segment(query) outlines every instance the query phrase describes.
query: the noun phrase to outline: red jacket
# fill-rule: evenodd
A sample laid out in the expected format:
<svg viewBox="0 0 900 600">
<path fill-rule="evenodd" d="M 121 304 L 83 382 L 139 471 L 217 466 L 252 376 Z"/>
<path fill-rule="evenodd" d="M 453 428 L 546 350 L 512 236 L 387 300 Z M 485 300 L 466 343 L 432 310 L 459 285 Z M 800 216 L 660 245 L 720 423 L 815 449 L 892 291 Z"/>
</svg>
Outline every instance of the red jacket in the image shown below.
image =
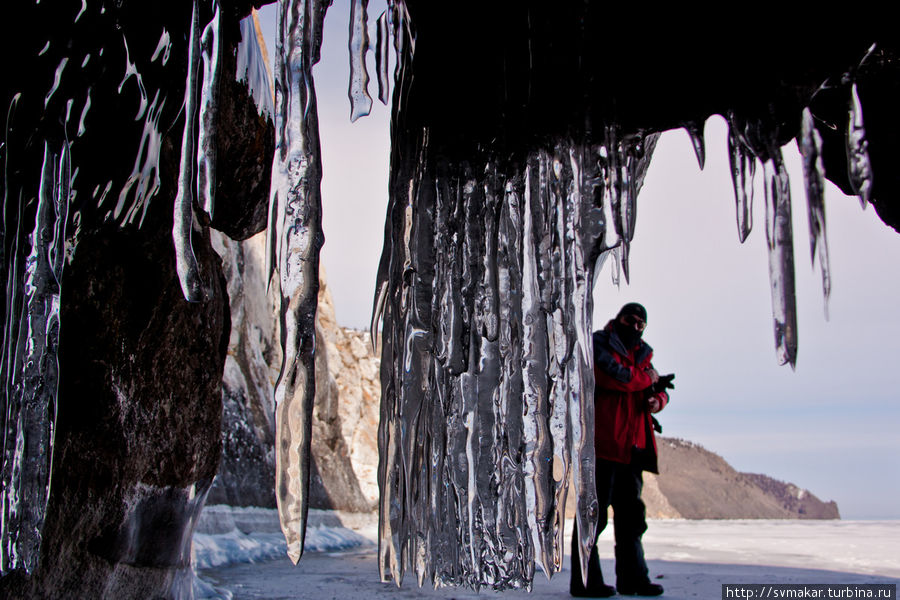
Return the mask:
<svg viewBox="0 0 900 600">
<path fill-rule="evenodd" d="M 650 397 L 646 391 L 652 384 L 646 369 L 651 368 L 652 348 L 642 341 L 632 349 L 626 349 L 614 329 L 612 320 L 603 331 L 594 332 L 595 416 L 595 450 L 597 458 L 626 464 L 631 463 L 633 458 L 640 458 L 643 469 L 657 473 L 657 452 L 648 402 Z M 663 392 L 654 396 L 660 400 L 661 409 L 668 403 L 668 395 Z M 640 452 L 640 457 L 634 457 L 634 448 L 648 451 Z"/>
</svg>

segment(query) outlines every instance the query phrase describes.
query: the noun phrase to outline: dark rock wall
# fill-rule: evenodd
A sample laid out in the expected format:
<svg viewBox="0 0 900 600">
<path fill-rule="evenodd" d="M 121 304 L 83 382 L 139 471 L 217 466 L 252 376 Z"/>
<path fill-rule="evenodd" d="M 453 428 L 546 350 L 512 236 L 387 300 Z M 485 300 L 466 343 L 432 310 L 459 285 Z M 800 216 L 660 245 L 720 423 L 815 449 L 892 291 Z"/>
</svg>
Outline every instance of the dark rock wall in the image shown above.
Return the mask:
<svg viewBox="0 0 900 600">
<path fill-rule="evenodd" d="M 3 39 L 4 56 L 18 56 L 4 72 L 0 98 L 5 109 L 20 94 L 6 137 L 5 224 L 4 251 L 8 257 L 17 223 L 32 222 L 44 139 L 54 147 L 67 139 L 72 143 L 73 191 L 67 234 L 67 260 L 61 284 L 60 375 L 52 476 L 39 565 L 30 575 L 18 569 L 0 579 L 0 596 L 14 598 L 171 598 L 191 594 L 190 547 L 193 528 L 219 464 L 221 451 L 222 381 L 230 323 L 226 282 L 207 230 L 195 222 L 192 243 L 209 300 L 194 305 L 184 300 L 176 275 L 172 236 L 172 212 L 184 120 L 181 108 L 186 76 L 186 39 L 192 3 L 90 2 L 76 21 L 82 3 L 14 3 L 7 16 L 26 42 Z M 224 2 L 221 34 L 223 39 L 222 114 L 227 121 L 219 131 L 219 189 L 223 191 L 216 225 L 239 238 L 263 229 L 274 128 L 259 116 L 244 87 L 235 83 L 234 51 L 239 40 L 238 19 L 250 13 L 248 2 Z M 149 103 L 158 90 L 159 192 L 139 202 L 133 188 L 122 213 L 113 210 L 139 156 L 144 120 L 134 120 L 145 91 Z M 168 61 L 150 60 L 164 31 L 172 41 Z M 48 93 L 60 60 L 69 61 L 54 92 Z M 78 116 L 88 95 L 92 101 L 81 133 Z M 122 77 L 130 61 L 142 78 Z M 126 222 L 131 200 L 136 201 L 136 219 Z M 100 195 L 109 181 L 111 192 Z"/>
</svg>

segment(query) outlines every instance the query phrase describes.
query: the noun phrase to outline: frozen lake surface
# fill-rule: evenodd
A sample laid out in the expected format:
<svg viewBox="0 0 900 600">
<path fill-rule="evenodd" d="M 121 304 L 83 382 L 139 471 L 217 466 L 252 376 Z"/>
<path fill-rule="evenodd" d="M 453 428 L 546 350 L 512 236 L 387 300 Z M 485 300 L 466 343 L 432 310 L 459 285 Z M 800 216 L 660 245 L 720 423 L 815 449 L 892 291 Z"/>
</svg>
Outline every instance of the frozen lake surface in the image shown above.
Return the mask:
<svg viewBox="0 0 900 600">
<path fill-rule="evenodd" d="M 643 540 L 652 578 L 666 587 L 664 598 L 721 598 L 722 583 L 754 584 L 817 584 L 900 583 L 900 521 L 798 521 L 752 520 L 714 521 L 652 520 Z M 452 588 L 417 588 L 414 576 L 407 576 L 402 587 L 378 581 L 374 517 L 355 519 L 344 527 L 326 512 L 312 518 L 311 539 L 316 550 L 308 551 L 295 568 L 284 555 L 283 542 L 270 532 L 243 534 L 234 531 L 200 536 L 194 547 L 198 557 L 222 541 L 223 545 L 233 544 L 235 538 L 243 538 L 247 547 L 273 545 L 254 562 L 227 562 L 244 560 L 240 550 L 219 549 L 219 566 L 206 568 L 198 561 L 203 596 L 210 598 L 256 599 L 431 598 L 483 599 L 488 598 L 564 598 L 568 597 L 568 556 L 564 570 L 549 581 L 542 573 L 536 574 L 533 592 L 509 591 L 501 593 Z M 601 536 L 600 551 L 607 583 L 613 584 L 613 540 L 611 527 Z M 332 552 L 331 546 L 344 549 Z"/>
</svg>

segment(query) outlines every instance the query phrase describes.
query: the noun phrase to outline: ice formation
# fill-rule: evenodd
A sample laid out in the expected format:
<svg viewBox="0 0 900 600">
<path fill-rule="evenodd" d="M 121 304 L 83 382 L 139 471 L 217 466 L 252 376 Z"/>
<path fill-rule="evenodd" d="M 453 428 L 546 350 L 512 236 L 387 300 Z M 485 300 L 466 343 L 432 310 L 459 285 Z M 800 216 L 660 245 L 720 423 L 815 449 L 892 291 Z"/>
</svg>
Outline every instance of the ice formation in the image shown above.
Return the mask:
<svg viewBox="0 0 900 600">
<path fill-rule="evenodd" d="M 813 117 L 809 109 L 805 108 L 802 115 L 801 134 L 798 139 L 798 145 L 802 157 L 810 235 L 810 254 L 813 265 L 818 257 L 821 274 L 826 319 L 828 315 L 828 302 L 831 287 L 826 228 L 824 198 L 825 180 L 821 154 L 822 150 L 821 136 L 815 128 Z"/>
<path fill-rule="evenodd" d="M 284 354 L 282 370 L 275 391 L 276 415 L 276 498 L 290 558 L 295 562 L 302 556 L 308 505 L 312 411 L 315 395 L 314 362 L 319 250 L 322 244 L 320 187 L 321 167 L 316 99 L 312 68 L 318 60 L 326 5 L 316 0 L 282 0 L 279 4 L 275 88 L 276 153 L 273 164 L 267 243 L 267 268 L 270 279 L 274 270 L 278 270 L 281 296 L 281 331 Z"/>
<path fill-rule="evenodd" d="M 386 291 L 383 310 L 382 405 L 380 428 L 380 565 L 382 576 L 400 582 L 409 568 L 421 582 L 500 588 L 530 586 L 536 562 L 548 576 L 562 568 L 564 497 L 570 475 L 575 485 L 582 545 L 595 534 L 598 506 L 593 479 L 593 385 L 591 323 L 594 266 L 601 254 L 627 242 L 632 228 L 633 205 L 655 138 L 623 140 L 610 131 L 604 144 L 564 141 L 529 154 L 522 169 L 505 169 L 492 160 L 458 164 L 426 161 L 427 135 L 418 140 L 420 157 L 393 172 L 388 216 L 390 227 L 377 281 Z"/>
<path fill-rule="evenodd" d="M 160 150 L 167 123 L 160 123 L 168 98 L 166 89 L 148 90 L 141 70 L 168 67 L 174 40 L 163 28 L 154 51 L 141 59 L 132 54 L 126 35 L 119 35 L 125 60 L 121 81 L 107 93 L 122 95 L 137 92 L 137 108 L 133 118 L 144 129 L 129 151 L 135 152 L 132 172 L 121 182 L 108 181 L 84 193 L 76 206 L 76 180 L 79 170 L 79 140 L 90 132 L 87 124 L 97 92 L 77 70 L 96 65 L 108 50 L 89 37 L 85 56 L 68 56 L 64 40 L 49 39 L 37 56 L 62 54 L 40 102 L 50 121 L 60 112 L 59 123 L 43 141 L 44 150 L 36 199 L 29 197 L 31 185 L 12 176 L 20 174 L 22 157 L 13 154 L 22 144 L 16 136 L 35 126 L 19 118 L 21 94 L 14 95 L 6 110 L 1 148 L 4 167 L 2 195 L 4 216 L 0 225 L 0 256 L 4 280 L 2 367 L 2 466 L 0 478 L 0 576 L 18 568 L 32 573 L 38 562 L 53 465 L 59 362 L 60 309 L 66 299 L 60 284 L 66 261 L 75 251 L 85 212 L 124 227 L 142 224 L 150 202 L 160 190 Z M 184 108 L 186 114 L 178 192 L 174 205 L 173 237 L 185 298 L 200 301 L 205 293 L 190 243 L 191 231 L 199 228 L 195 207 L 211 213 L 214 182 L 218 81 L 221 75 L 218 1 L 194 0 L 188 46 L 189 62 Z M 88 27 L 107 17 L 103 4 L 83 2 L 72 23 Z M 247 65 L 262 65 L 255 37 L 245 50 Z M 201 12 L 214 15 L 205 26 L 199 19 Z"/>
<path fill-rule="evenodd" d="M 194 209 L 195 174 L 193 170 L 197 148 L 194 141 L 199 63 L 200 42 L 199 21 L 199 0 L 194 0 L 188 44 L 188 57 L 187 80 L 185 87 L 184 110 L 186 115 L 183 132 L 177 194 L 174 203 L 173 232 L 177 271 L 184 296 L 187 301 L 197 302 L 203 299 L 202 283 L 198 265 L 191 243 L 191 235 L 195 218 Z M 205 157 L 200 161 L 207 162 Z"/>
<path fill-rule="evenodd" d="M 350 79 L 349 96 L 351 107 L 350 121 L 355 122 L 358 118 L 370 114 L 372 106 L 372 99 L 368 91 L 369 78 L 365 63 L 369 44 L 367 8 L 368 0 L 351 0 L 349 48 L 350 62 Z"/>
<path fill-rule="evenodd" d="M 71 151 L 67 141 L 58 149 L 45 142 L 37 205 L 29 239 L 30 248 L 13 247 L 10 255 L 3 255 L 6 280 L 6 296 L 2 354 L 3 416 L 2 493 L 0 497 L 0 575 L 18 567 L 30 571 L 36 567 L 39 556 L 42 529 L 50 487 L 57 394 L 59 322 L 61 296 L 60 281 L 65 262 L 65 227 L 71 194 Z M 4 186 L 4 205 L 17 204 L 20 218 L 24 208 L 20 198 L 12 197 Z M 18 236 L 3 229 L 2 236 L 5 245 L 7 233 Z M 16 99 L 9 111 L 15 111 Z"/>
<path fill-rule="evenodd" d="M 549 576 L 563 566 L 563 516 L 567 481 L 573 479 L 582 549 L 595 534 L 597 504 L 593 481 L 592 286 L 599 262 L 612 255 L 627 279 L 637 211 L 637 196 L 657 135 L 624 131 L 613 121 L 582 135 L 557 135 L 532 144 L 517 163 L 484 149 L 467 160 L 451 160 L 432 153 L 428 128 L 395 134 L 394 144 L 415 152 L 395 152 L 385 246 L 378 274 L 376 316 L 383 321 L 379 565 L 382 577 L 400 583 L 408 570 L 422 583 L 502 587 L 530 587 L 536 564 Z M 37 561 L 52 465 L 62 273 L 68 215 L 78 163 L 67 136 L 75 129 L 82 136 L 94 91 L 87 88 L 77 101 L 66 98 L 63 143 L 46 142 L 36 207 L 3 180 L 2 263 L 6 287 L 2 354 L 3 430 L 0 574 L 19 567 L 31 572 Z M 307 515 L 319 249 L 322 244 L 320 182 L 322 172 L 312 67 L 318 59 L 326 0 L 280 0 L 274 111 L 277 137 L 269 215 L 268 274 L 279 273 L 284 364 L 276 391 L 277 497 L 289 555 L 295 562 L 302 555 Z M 202 301 L 206 294 L 190 238 L 214 212 L 216 97 L 220 75 L 219 2 L 193 0 L 184 103 L 185 122 L 172 234 L 180 283 L 187 300 Z M 766 196 L 766 230 L 778 359 L 794 365 L 797 346 L 790 197 L 776 127 L 730 113 L 729 145 L 740 240 L 749 235 L 754 176 L 761 161 Z M 92 201 L 116 224 L 140 223 L 159 188 L 160 116 L 168 99 L 165 90 L 147 91 L 123 36 L 127 64 L 118 92 L 136 85 L 140 98 L 135 120 L 144 124 L 131 175 L 115 192 L 111 181 L 92 190 Z M 376 61 L 380 100 L 388 100 L 389 43 L 395 50 L 395 119 L 404 111 L 402 81 L 411 77 L 416 35 L 403 0 L 393 0 L 377 21 Z M 811 249 L 819 257 L 826 297 L 829 287 L 821 186 L 821 145 L 806 116 L 801 141 L 810 207 Z M 852 84 L 846 142 L 852 184 L 865 203 L 870 197 L 873 181 L 860 93 Z M 366 0 L 354 0 L 351 24 L 352 118 L 364 115 L 370 108 L 365 60 L 368 49 Z M 72 57 L 61 57 L 40 103 L 54 105 L 60 84 L 74 72 Z M 237 74 L 259 82 L 259 61 L 251 44 Z M 150 63 L 166 64 L 175 41 L 164 29 Z M 687 127 L 701 168 L 705 159 L 701 126 L 689 121 Z M 82 67 L 102 57 L 104 48 L 80 58 Z M 18 96 L 8 105 L 7 134 Z M 32 232 L 6 230 L 9 222 Z M 40 53 L 54 51 L 51 39 Z M 203 26 L 201 12 L 213 17 Z"/>
</svg>

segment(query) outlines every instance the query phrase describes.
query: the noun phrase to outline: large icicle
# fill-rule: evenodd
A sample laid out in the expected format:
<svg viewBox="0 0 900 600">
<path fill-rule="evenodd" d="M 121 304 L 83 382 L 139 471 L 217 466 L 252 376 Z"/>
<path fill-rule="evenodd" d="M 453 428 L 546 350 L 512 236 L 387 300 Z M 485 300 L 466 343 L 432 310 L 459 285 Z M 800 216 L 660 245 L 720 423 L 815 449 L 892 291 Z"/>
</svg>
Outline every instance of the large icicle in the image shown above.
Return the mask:
<svg viewBox="0 0 900 600">
<path fill-rule="evenodd" d="M 567 196 L 567 210 L 574 217 L 567 221 L 566 237 L 579 241 L 569 247 L 571 254 L 568 266 L 568 278 L 571 284 L 571 302 L 573 319 L 571 357 L 567 365 L 567 376 L 570 382 L 568 437 L 571 477 L 576 505 L 576 521 L 582 573 L 587 573 L 588 550 L 595 540 L 599 508 L 596 492 L 594 458 L 594 384 L 592 330 L 594 269 L 600 269 L 597 248 L 603 246 L 605 227 L 602 209 L 598 205 L 602 202 L 603 190 L 598 172 L 598 163 L 591 147 L 571 147 L 569 154 L 573 183 Z"/>
<path fill-rule="evenodd" d="M 376 53 L 375 51 L 378 91 L 379 100 L 387 106 L 390 95 L 389 79 L 388 75 L 389 65 L 389 45 L 388 12 L 384 10 L 377 20 L 376 41 Z"/>
<path fill-rule="evenodd" d="M 863 117 L 862 107 L 859 97 L 856 82 L 851 85 L 850 111 L 846 141 L 847 157 L 850 183 L 853 189 L 859 197 L 864 209 L 871 200 L 873 181 L 872 169 L 868 151 L 868 142 Z"/>
<path fill-rule="evenodd" d="M 194 192 L 194 159 L 196 150 L 194 140 L 194 122 L 196 110 L 200 44 L 199 17 L 199 0 L 194 0 L 188 46 L 188 63 L 184 105 L 184 123 L 177 194 L 174 203 L 173 229 L 172 233 L 175 251 L 177 273 L 185 299 L 192 302 L 197 302 L 203 300 L 203 287 L 198 265 L 191 243 L 191 236 L 194 220 L 193 204 Z"/>
<path fill-rule="evenodd" d="M 0 575 L 18 567 L 32 573 L 38 563 L 43 523 L 49 494 L 57 400 L 59 316 L 61 296 L 60 282 L 65 261 L 65 227 L 70 199 L 71 183 L 70 151 L 67 140 L 58 152 L 53 152 L 46 142 L 33 229 L 29 237 L 31 248 L 20 248 L 17 241 L 11 256 L 5 257 L 7 270 L 6 309 L 2 354 L 3 417 L 2 492 L 0 496 Z M 18 222 L 21 227 L 24 210 L 22 198 L 11 198 L 5 184 L 4 204 L 11 201 L 18 205 Z"/>
<path fill-rule="evenodd" d="M 731 175 L 735 195 L 736 217 L 739 239 L 741 243 L 745 242 L 752 229 L 753 182 L 757 164 L 755 155 L 745 145 L 741 140 L 737 126 L 731 118 L 729 122 L 728 146 Z"/>
<path fill-rule="evenodd" d="M 629 258 L 630 252 L 630 245 L 634 237 L 637 211 L 637 195 L 649 164 L 649 159 L 658 140 L 659 134 L 653 134 L 646 136 L 629 136 L 623 139 L 615 126 L 606 127 L 606 135 L 601 160 L 614 230 L 618 237 L 615 255 L 627 282 L 630 276 Z"/>
<path fill-rule="evenodd" d="M 350 121 L 354 122 L 361 117 L 370 114 L 373 102 L 368 90 L 369 77 L 366 62 L 366 57 L 369 47 L 367 6 L 369 0 L 351 0 L 350 10 L 349 37 L 348 43 L 350 60 L 350 79 L 348 93 L 351 105 Z"/>
<path fill-rule="evenodd" d="M 821 154 L 822 148 L 822 140 L 815 126 L 811 112 L 806 108 L 803 112 L 801 134 L 799 141 L 799 148 L 802 156 L 807 200 L 810 236 L 810 254 L 814 266 L 817 255 L 818 257 L 822 280 L 825 315 L 828 316 L 828 303 L 831 287 L 826 228 L 824 199 L 825 179 Z"/>
<path fill-rule="evenodd" d="M 690 139 L 693 148 L 701 171 L 704 170 L 706 153 L 705 150 L 705 140 L 704 135 L 705 123 L 699 123 L 695 121 L 687 121 L 683 126 Z"/>
<path fill-rule="evenodd" d="M 763 162 L 765 186 L 766 212 L 766 234 L 774 323 L 774 328 L 777 356 L 780 364 L 789 363 L 794 369 L 797 355 L 797 328 L 794 271 L 791 205 L 789 181 L 780 149 L 773 152 L 771 157 Z"/>
<path fill-rule="evenodd" d="M 420 582 L 490 588 L 530 587 L 536 563 L 548 576 L 562 569 L 565 489 L 571 475 L 578 499 L 579 542 L 585 549 L 593 540 L 598 515 L 593 462 L 593 354 L 591 328 L 593 269 L 605 244 L 603 155 L 621 157 L 621 188 L 637 191 L 655 140 L 634 140 L 614 150 L 568 140 L 530 151 L 520 167 L 483 157 L 480 162 L 453 162 L 433 156 L 427 129 L 393 143 L 416 151 L 392 165 L 391 192 L 376 304 L 383 307 L 382 373 L 379 563 L 383 579 L 400 582 L 409 568 Z M 633 221 L 627 220 L 625 231 L 633 231 Z"/>
<path fill-rule="evenodd" d="M 205 28 L 201 37 L 201 52 L 203 68 L 203 75 L 199 113 L 197 172 L 198 201 L 201 208 L 211 219 L 214 215 L 215 201 L 217 144 L 215 134 L 218 121 L 218 112 L 219 84 L 221 77 L 221 61 L 219 57 L 222 44 L 220 32 L 220 7 L 217 0 L 212 1 L 213 17 Z"/>
<path fill-rule="evenodd" d="M 280 276 L 282 341 L 284 361 L 276 389 L 276 496 L 282 528 L 287 541 L 289 558 L 296 563 L 302 555 L 305 535 L 310 471 L 310 436 L 315 387 L 314 374 L 315 322 L 318 288 L 318 258 L 322 243 L 320 186 L 321 166 L 316 97 L 312 69 L 319 57 L 326 3 L 320 0 L 281 0 L 279 4 L 275 99 L 276 153 L 273 163 L 267 246 L 267 266 L 269 278 L 276 268 Z"/>
</svg>

